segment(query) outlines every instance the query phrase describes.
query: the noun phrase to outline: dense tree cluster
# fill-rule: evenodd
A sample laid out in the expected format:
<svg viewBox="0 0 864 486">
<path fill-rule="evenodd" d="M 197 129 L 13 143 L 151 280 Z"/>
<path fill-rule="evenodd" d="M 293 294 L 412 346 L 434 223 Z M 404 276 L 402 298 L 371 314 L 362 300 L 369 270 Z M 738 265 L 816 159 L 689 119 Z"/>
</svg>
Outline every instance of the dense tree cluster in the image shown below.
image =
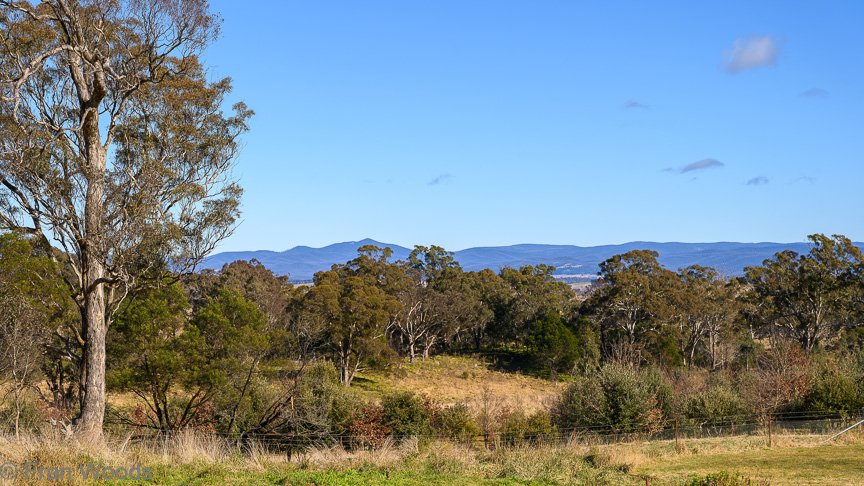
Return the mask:
<svg viewBox="0 0 864 486">
<path fill-rule="evenodd" d="M 447 434 L 458 438 L 493 430 L 503 438 L 541 435 L 551 430 L 610 423 L 625 432 L 661 426 L 670 419 L 700 422 L 742 414 L 767 414 L 794 409 L 846 410 L 864 406 L 864 286 L 862 252 L 843 236 L 812 235 L 809 253 L 782 252 L 736 277 L 696 265 L 674 271 L 659 265 L 655 251 L 632 251 L 603 261 L 597 281 L 579 294 L 553 277 L 554 268 L 544 265 L 465 272 L 451 254 L 438 246 L 417 246 L 406 261 L 392 261 L 390 249 L 365 245 L 354 259 L 317 274 L 312 285 L 294 285 L 255 262 L 236 261 L 217 271 L 207 270 L 177 281 L 169 278 L 124 300 L 107 335 L 107 390 L 134 398 L 108 408 L 108 422 L 142 430 L 171 430 L 192 427 L 238 436 L 279 433 L 298 444 L 345 435 L 363 437 L 361 445 L 372 445 L 387 435 Z M 30 415 L 66 420 L 79 413 L 80 349 L 63 329 L 75 325 L 75 305 L 64 291 L 63 268 L 39 240 L 5 232 L 0 239 L 0 297 L 3 303 L 0 367 L 5 423 L 16 424 Z M 538 416 L 511 410 L 493 420 L 457 404 L 446 406 L 408 394 L 394 395 L 379 403 L 365 403 L 350 388 L 360 370 L 391 367 L 440 354 L 467 354 L 555 381 L 568 382 L 557 401 Z"/>
</svg>

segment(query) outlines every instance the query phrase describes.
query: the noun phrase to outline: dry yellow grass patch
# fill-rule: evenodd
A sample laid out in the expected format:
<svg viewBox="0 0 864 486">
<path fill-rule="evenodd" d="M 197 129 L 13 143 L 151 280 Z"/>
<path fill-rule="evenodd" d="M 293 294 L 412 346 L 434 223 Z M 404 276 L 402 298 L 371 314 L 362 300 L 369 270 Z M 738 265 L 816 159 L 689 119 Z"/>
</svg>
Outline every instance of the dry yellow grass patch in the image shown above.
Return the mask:
<svg viewBox="0 0 864 486">
<path fill-rule="evenodd" d="M 445 405 L 457 403 L 465 403 L 475 409 L 492 403 L 497 407 L 521 408 L 527 413 L 532 413 L 545 408 L 551 399 L 559 393 L 563 383 L 555 384 L 549 381 L 523 375 L 490 370 L 482 361 L 470 358 L 440 356 L 406 365 L 387 373 L 366 372 L 358 376 L 373 382 L 379 387 L 372 385 L 365 387 L 373 391 L 406 390 L 416 393 L 425 394 Z"/>
</svg>

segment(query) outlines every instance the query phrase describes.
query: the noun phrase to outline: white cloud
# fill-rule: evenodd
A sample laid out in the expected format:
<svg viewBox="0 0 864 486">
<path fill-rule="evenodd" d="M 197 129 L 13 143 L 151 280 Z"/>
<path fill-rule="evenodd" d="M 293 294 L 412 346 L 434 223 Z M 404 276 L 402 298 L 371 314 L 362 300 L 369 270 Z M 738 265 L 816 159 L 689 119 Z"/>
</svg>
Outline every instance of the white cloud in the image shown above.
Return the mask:
<svg viewBox="0 0 864 486">
<path fill-rule="evenodd" d="M 724 59 L 722 66 L 725 71 L 730 74 L 736 74 L 744 70 L 771 65 L 775 65 L 779 52 L 780 48 L 770 35 L 763 36 L 753 36 L 736 39 L 731 50 L 727 50 L 724 54 Z"/>
</svg>

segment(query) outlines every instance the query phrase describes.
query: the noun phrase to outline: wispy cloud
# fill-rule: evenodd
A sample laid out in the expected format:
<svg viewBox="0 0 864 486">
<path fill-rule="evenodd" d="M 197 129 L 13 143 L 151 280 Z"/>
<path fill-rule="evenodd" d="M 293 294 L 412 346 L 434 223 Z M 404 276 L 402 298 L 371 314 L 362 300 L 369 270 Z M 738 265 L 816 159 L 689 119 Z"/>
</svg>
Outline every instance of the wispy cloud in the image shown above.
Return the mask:
<svg viewBox="0 0 864 486">
<path fill-rule="evenodd" d="M 811 88 L 798 95 L 803 98 L 818 99 L 823 99 L 828 97 L 829 95 L 828 91 L 822 89 L 816 88 Z"/>
<path fill-rule="evenodd" d="M 769 179 L 767 177 L 763 176 L 758 176 L 748 180 L 746 184 L 749 185 L 754 186 L 767 184 L 769 183 Z"/>
<path fill-rule="evenodd" d="M 816 182 L 817 178 L 810 176 L 801 176 L 791 182 L 793 184 L 797 183 L 804 182 L 812 184 Z"/>
<path fill-rule="evenodd" d="M 645 104 L 635 101 L 628 101 L 625 106 L 625 109 L 641 109 L 645 110 L 649 109 L 649 106 Z"/>
<path fill-rule="evenodd" d="M 427 183 L 427 185 L 432 186 L 444 184 L 451 182 L 454 178 L 453 174 L 449 173 L 442 173 Z"/>
<path fill-rule="evenodd" d="M 760 36 L 752 36 L 739 38 L 734 41 L 732 49 L 724 51 L 724 59 L 721 66 L 728 74 L 736 74 L 744 70 L 766 66 L 775 65 L 780 49 L 776 42 L 770 35 Z"/>
<path fill-rule="evenodd" d="M 725 164 L 715 159 L 707 158 L 702 160 L 689 164 L 677 170 L 678 173 L 685 173 L 699 170 L 724 167 Z"/>
<path fill-rule="evenodd" d="M 662 171 L 667 172 L 680 174 L 714 168 L 721 168 L 725 166 L 725 164 L 715 159 L 707 158 L 681 167 L 676 168 L 670 167 L 662 169 Z M 689 181 L 695 180 L 695 177 Z"/>
</svg>

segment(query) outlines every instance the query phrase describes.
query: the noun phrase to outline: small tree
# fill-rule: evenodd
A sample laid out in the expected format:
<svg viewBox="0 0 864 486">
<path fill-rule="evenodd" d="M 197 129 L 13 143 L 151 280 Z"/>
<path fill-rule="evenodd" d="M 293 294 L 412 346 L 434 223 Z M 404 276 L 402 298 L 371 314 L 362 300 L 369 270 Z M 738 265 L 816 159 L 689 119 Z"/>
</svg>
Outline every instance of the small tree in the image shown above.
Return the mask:
<svg viewBox="0 0 864 486">
<path fill-rule="evenodd" d="M 549 314 L 543 319 L 536 322 L 533 327 L 526 342 L 527 347 L 536 360 L 544 366 L 549 372 L 550 380 L 557 382 L 557 374 L 562 371 L 572 369 L 578 356 L 578 349 L 577 338 L 573 333 L 561 320 L 560 316 L 554 312 Z"/>
<path fill-rule="evenodd" d="M 750 381 L 746 385 L 743 391 L 744 396 L 751 405 L 764 419 L 776 413 L 794 401 L 804 396 L 809 388 L 812 379 L 809 373 L 810 358 L 796 342 L 781 342 L 763 356 L 750 376 Z"/>
<path fill-rule="evenodd" d="M 14 234 L 4 233 L 0 235 L 0 333 L 0 385 L 5 384 L 7 388 L 3 398 L 12 398 L 15 435 L 19 435 L 19 421 L 25 396 L 28 390 L 40 392 L 36 385 L 40 370 L 45 363 L 45 348 L 51 341 L 49 322 L 58 318 L 65 310 L 61 282 L 57 268 L 44 252 L 34 247 L 30 241 Z"/>
<path fill-rule="evenodd" d="M 121 418 L 122 421 L 163 430 L 174 430 L 191 426 L 212 426 L 220 419 L 228 433 L 233 429 L 238 410 L 248 393 L 262 356 L 267 351 L 268 337 L 265 327 L 266 318 L 255 305 L 234 292 L 223 290 L 206 304 L 190 321 L 186 316 L 189 305 L 180 286 L 172 286 L 151 291 L 135 301 L 119 316 L 111 338 L 112 359 L 108 384 L 113 388 L 134 393 L 147 408 L 136 424 L 129 418 Z M 215 404 L 220 405 L 216 416 L 207 416 Z"/>
<path fill-rule="evenodd" d="M 388 259 L 392 252 L 389 248 L 382 250 L 373 246 L 360 247 L 358 257 L 344 265 L 334 265 L 330 271 L 315 274 L 315 284 L 303 297 L 303 311 L 318 316 L 326 322 L 325 330 L 327 343 L 333 352 L 338 369 L 341 383 L 348 387 L 364 361 L 385 350 L 384 337 L 387 325 L 399 311 L 401 307 L 397 299 L 384 290 L 393 275 Z"/>
</svg>

